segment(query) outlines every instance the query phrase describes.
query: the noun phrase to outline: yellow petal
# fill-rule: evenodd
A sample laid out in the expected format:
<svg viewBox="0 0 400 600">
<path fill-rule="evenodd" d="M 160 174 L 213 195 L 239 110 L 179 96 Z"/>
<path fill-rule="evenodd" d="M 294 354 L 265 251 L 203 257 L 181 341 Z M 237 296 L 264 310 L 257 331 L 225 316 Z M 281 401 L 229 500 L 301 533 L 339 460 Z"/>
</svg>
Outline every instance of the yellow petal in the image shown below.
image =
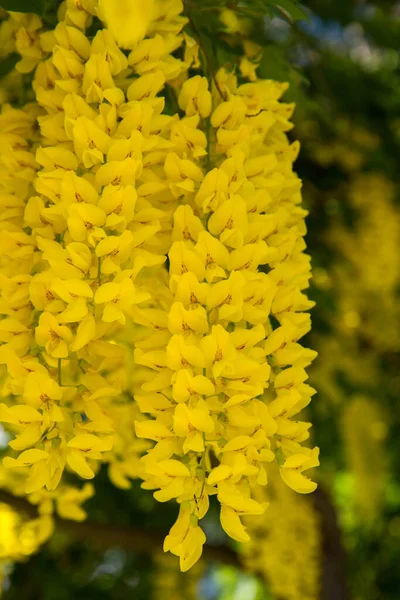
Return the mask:
<svg viewBox="0 0 400 600">
<path fill-rule="evenodd" d="M 19 463 L 26 465 L 30 465 L 44 459 L 48 458 L 49 456 L 48 452 L 34 448 L 36 449 L 31 449 L 21 453 L 17 459 Z"/>
<path fill-rule="evenodd" d="M 41 422 L 35 422 L 25 427 L 23 431 L 13 440 L 9 442 L 9 446 L 15 450 L 23 450 L 32 446 L 38 442 L 41 436 Z"/>
<path fill-rule="evenodd" d="M 281 468 L 280 473 L 283 480 L 290 488 L 299 493 L 305 494 L 313 492 L 317 488 L 317 484 L 311 481 L 308 477 L 304 476 L 301 472 L 290 469 Z"/>
<path fill-rule="evenodd" d="M 230 507 L 223 505 L 221 508 L 220 518 L 221 524 L 225 532 L 233 539 L 237 541 L 242 543 L 250 541 L 250 537 L 246 531 L 237 513 Z"/>
<path fill-rule="evenodd" d="M 169 475 L 175 477 L 190 477 L 190 472 L 188 468 L 180 461 L 172 459 L 167 459 L 158 463 L 161 469 Z"/>
<path fill-rule="evenodd" d="M 94 472 L 89 466 L 83 454 L 79 450 L 75 449 L 71 449 L 67 455 L 67 461 L 72 470 L 85 479 L 92 479 L 94 476 Z"/>
<path fill-rule="evenodd" d="M 208 477 L 207 482 L 208 485 L 212 485 L 220 481 L 224 480 L 228 478 L 232 475 L 232 468 L 227 465 L 221 464 L 214 468 Z"/>
<path fill-rule="evenodd" d="M 93 315 L 89 313 L 83 320 L 79 325 L 76 334 L 75 338 L 70 347 L 73 352 L 78 351 L 90 342 L 94 338 L 96 331 L 96 324 Z"/>
<path fill-rule="evenodd" d="M 67 446 L 71 448 L 76 448 L 80 450 L 89 450 L 99 445 L 100 439 L 96 436 L 92 434 L 79 434 L 73 438 L 68 442 Z"/>
</svg>

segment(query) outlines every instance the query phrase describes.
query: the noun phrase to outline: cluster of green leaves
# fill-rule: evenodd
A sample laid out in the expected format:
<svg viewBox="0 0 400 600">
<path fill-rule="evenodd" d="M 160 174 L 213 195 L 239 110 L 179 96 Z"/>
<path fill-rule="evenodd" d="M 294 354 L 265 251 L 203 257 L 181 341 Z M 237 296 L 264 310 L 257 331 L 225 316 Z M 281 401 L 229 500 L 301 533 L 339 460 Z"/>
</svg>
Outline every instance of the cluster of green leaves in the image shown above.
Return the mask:
<svg viewBox="0 0 400 600">
<path fill-rule="evenodd" d="M 226 8 L 230 8 L 249 16 L 270 14 L 271 15 L 275 12 L 282 14 L 290 21 L 294 21 L 305 18 L 306 14 L 299 2 L 296 0 L 249 0 L 246 2 L 239 2 L 236 0 L 222 0 L 218 1 L 210 0 L 205 0 L 201 2 L 197 2 L 204 10 L 212 10 Z M 12 11 L 26 13 L 35 13 L 42 16 L 49 10 L 54 3 L 52 0 L 1 0 L 0 7 Z M 196 4 L 196 2 L 187 1 L 187 4 Z"/>
<path fill-rule="evenodd" d="M 188 33 L 197 40 L 200 47 L 200 54 L 203 68 L 209 79 L 222 67 L 235 69 L 243 55 L 243 43 L 244 37 L 248 37 L 263 49 L 261 60 L 258 71 L 260 77 L 274 80 L 289 82 L 291 89 L 289 99 L 297 101 L 298 96 L 302 94 L 307 82 L 299 69 L 294 66 L 288 58 L 287 48 L 270 38 L 268 24 L 274 18 L 278 18 L 289 27 L 295 27 L 297 22 L 303 19 L 309 19 L 309 14 L 297 0 L 247 0 L 243 1 L 233 0 L 184 0 L 185 13 L 189 21 L 187 27 Z M 241 21 L 246 22 L 246 36 L 238 32 L 229 31 L 220 19 L 221 13 L 225 9 L 231 10 Z"/>
<path fill-rule="evenodd" d="M 227 8 L 250 18 L 264 16 L 268 16 L 272 17 L 278 13 L 290 22 L 307 18 L 307 14 L 303 7 L 298 0 L 215 0 L 184 0 L 187 6 L 197 6 L 198 9 L 205 11 L 213 11 L 220 10 Z"/>
</svg>

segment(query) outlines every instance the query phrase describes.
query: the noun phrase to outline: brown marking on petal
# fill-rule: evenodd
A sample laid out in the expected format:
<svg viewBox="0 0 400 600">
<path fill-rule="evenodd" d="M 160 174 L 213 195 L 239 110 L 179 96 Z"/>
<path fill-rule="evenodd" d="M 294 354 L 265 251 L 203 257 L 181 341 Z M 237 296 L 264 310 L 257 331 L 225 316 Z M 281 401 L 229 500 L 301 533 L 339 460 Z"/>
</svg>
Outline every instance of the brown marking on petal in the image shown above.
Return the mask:
<svg viewBox="0 0 400 600">
<path fill-rule="evenodd" d="M 237 270 L 249 269 L 247 268 L 249 268 L 251 264 L 251 260 L 249 260 L 249 261 L 240 267 L 237 268 Z"/>
<path fill-rule="evenodd" d="M 214 363 L 222 360 L 223 358 L 223 353 L 221 349 L 218 349 L 215 354 L 214 361 L 213 361 Z"/>
<path fill-rule="evenodd" d="M 207 252 L 206 259 L 206 265 L 214 264 L 215 261 L 214 261 L 213 257 L 209 254 Z"/>
</svg>

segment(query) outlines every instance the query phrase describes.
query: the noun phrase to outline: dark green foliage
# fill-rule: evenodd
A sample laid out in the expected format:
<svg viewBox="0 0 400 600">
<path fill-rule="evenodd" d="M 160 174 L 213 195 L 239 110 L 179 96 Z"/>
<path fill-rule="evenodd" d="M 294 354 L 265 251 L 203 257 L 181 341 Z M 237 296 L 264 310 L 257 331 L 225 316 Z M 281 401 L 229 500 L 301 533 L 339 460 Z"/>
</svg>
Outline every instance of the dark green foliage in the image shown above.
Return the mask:
<svg viewBox="0 0 400 600">
<path fill-rule="evenodd" d="M 0 79 L 9 73 L 13 69 L 20 58 L 18 54 L 14 53 L 13 53 L 8 56 L 0 61 Z"/>
<path fill-rule="evenodd" d="M 47 0 L 1 0 L 0 6 L 4 9 L 17 12 L 28 13 L 35 13 L 42 16 L 46 9 Z"/>
</svg>

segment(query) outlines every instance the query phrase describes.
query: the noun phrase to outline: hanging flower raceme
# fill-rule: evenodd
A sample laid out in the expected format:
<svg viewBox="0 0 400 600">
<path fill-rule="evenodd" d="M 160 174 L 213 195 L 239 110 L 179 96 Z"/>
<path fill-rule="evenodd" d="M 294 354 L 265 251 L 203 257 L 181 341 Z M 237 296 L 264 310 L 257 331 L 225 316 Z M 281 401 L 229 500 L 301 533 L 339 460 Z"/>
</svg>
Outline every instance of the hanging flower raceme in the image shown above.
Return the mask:
<svg viewBox="0 0 400 600">
<path fill-rule="evenodd" d="M 330 242 L 333 249 L 342 248 L 343 261 L 337 261 L 332 270 L 335 283 L 339 293 L 339 319 L 335 326 L 343 334 L 348 336 L 356 333 L 368 339 L 369 343 L 383 350 L 396 350 L 400 342 L 397 325 L 399 314 L 397 303 L 397 289 L 400 278 L 400 264 L 397 251 L 400 241 L 400 232 L 395 201 L 395 186 L 381 174 L 373 173 L 357 175 L 350 183 L 347 191 L 349 203 L 354 212 L 355 221 L 353 230 L 348 229 L 348 225 L 338 219 L 332 228 L 330 235 Z M 388 319 L 395 324 L 389 331 L 384 324 Z M 355 276 L 359 284 L 356 290 L 353 284 Z M 379 202 L 374 201 L 379 196 Z"/>
<path fill-rule="evenodd" d="M 8 372 L 0 418 L 15 435 L 4 466 L 27 474 L 25 493 L 50 495 L 61 488 L 64 467 L 90 480 L 101 462 L 108 462 L 110 478 L 118 487 L 129 487 L 131 478 L 140 476 L 159 502 L 175 499 L 181 507 L 163 548 L 179 556 L 181 570 L 187 570 L 200 558 L 206 537 L 198 522 L 207 513 L 210 495 L 218 495 L 223 529 L 235 540 L 249 540 L 241 516 L 263 514 L 267 504 L 257 498 L 257 488 L 267 484 L 269 464 L 277 461 L 283 481 L 300 493 L 310 493 L 317 486 L 303 473 L 318 464 L 318 450 L 303 447 L 311 424 L 297 420 L 297 415 L 309 402 L 314 390 L 306 384 L 308 366 L 316 354 L 298 344 L 311 325 L 307 311 L 312 305 L 304 293 L 310 276 L 310 259 L 304 252 L 305 212 L 301 207 L 301 182 L 292 170 L 299 146 L 287 140 L 293 106 L 279 101 L 287 85 L 270 81 L 255 81 L 255 67 L 250 69 L 251 47 L 241 71 L 253 81 L 239 85 L 234 74 L 219 70 L 211 91 L 207 77 L 188 71 L 200 67 L 195 41 L 181 31 L 186 23 L 181 0 L 153 0 L 146 11 L 132 3 L 88 0 L 78 3 L 68 0 L 59 11 L 60 22 L 46 39 L 49 57 L 38 62 L 33 82 L 37 103 L 7 116 L 11 129 L 1 156 L 6 183 L 1 199 L 6 209 L 1 242 L 2 319 L 0 323 L 1 359 Z M 104 22 L 91 41 L 84 33 L 96 15 Z M 165 95 L 177 93 L 175 115 L 165 110 Z M 20 138 L 34 140 L 30 146 L 20 145 Z M 35 136 L 32 130 L 37 121 L 40 134 Z"/>
<path fill-rule="evenodd" d="M 135 306 L 153 306 L 151 270 L 159 271 L 170 246 L 172 212 L 177 205 L 161 166 L 173 144 L 170 133 L 175 118 L 163 114 L 164 98 L 156 96 L 168 80 L 186 70 L 186 63 L 170 55 L 184 40 L 180 32 L 184 24 L 180 2 L 159 2 L 146 30 L 140 31 L 127 57 L 113 36 L 113 29 L 101 29 L 90 43 L 84 33 L 98 9 L 96 3 L 65 3 L 58 26 L 49 35 L 51 56 L 37 65 L 33 85 L 38 103 L 22 112 L 7 110 L 3 118 L 8 121 L 2 153 L 4 176 L 4 220 L 2 285 L 4 318 L 1 322 L 2 358 L 9 375 L 0 418 L 18 435 L 10 446 L 21 455 L 7 458 L 7 468 L 29 467 L 26 493 L 57 489 L 65 465 L 84 478 L 94 477 L 93 462 L 105 459 L 110 463 L 110 476 L 116 484 L 126 488 L 140 469 L 137 456 L 149 445 L 135 438 L 133 421 L 141 417 L 135 403 L 123 399 L 124 389 L 129 393 L 131 374 L 127 368 L 132 347 Z M 40 138 L 29 130 L 38 119 Z M 35 144 L 28 149 L 24 140 L 33 140 Z"/>
<path fill-rule="evenodd" d="M 260 500 L 269 500 L 268 508 L 262 520 L 251 517 L 244 518 L 251 536 L 251 543 L 243 545 L 241 549 L 243 562 L 250 571 L 256 573 L 266 580 L 274 596 L 287 600 L 318 600 L 320 589 L 320 568 L 321 542 L 319 517 L 311 501 L 296 494 L 282 483 L 277 469 L 271 469 L 271 477 L 267 488 L 258 488 L 255 495 Z"/>
<path fill-rule="evenodd" d="M 169 333 L 168 341 L 150 331 L 145 350 L 137 346 L 134 361 L 148 368 L 148 377 L 135 396 L 141 410 L 153 418 L 136 424 L 137 436 L 153 440 L 155 445 L 142 460 L 145 472 L 144 488 L 155 489 L 154 497 L 162 502 L 175 498 L 180 505 L 179 516 L 163 546 L 180 557 L 181 570 L 187 570 L 201 555 L 205 536 L 198 522 L 207 513 L 210 495 L 216 495 L 221 505 L 221 524 L 230 537 L 241 542 L 250 540 L 241 520 L 242 515 L 261 515 L 266 505 L 254 498 L 254 489 L 267 484 L 269 463 L 277 460 L 283 481 L 300 493 L 312 492 L 316 486 L 303 472 L 318 465 L 318 449 L 305 449 L 300 443 L 308 438 L 309 423 L 297 421 L 296 416 L 309 402 L 314 390 L 306 384 L 306 369 L 316 354 L 297 343 L 310 327 L 309 316 L 304 312 L 313 305 L 304 294 L 310 274 L 309 258 L 304 254 L 305 212 L 300 206 L 301 183 L 291 168 L 298 151 L 298 144 L 289 144 L 286 135 L 293 106 L 278 102 L 286 86 L 268 80 L 238 86 L 234 77 L 221 70 L 212 97 L 205 78 L 196 76 L 185 81 L 177 99 L 188 120 L 197 117 L 197 127 L 208 132 L 208 157 L 198 162 L 191 151 L 169 153 L 164 165 L 172 193 L 181 201 L 174 215 L 173 242 L 168 254 L 172 302 L 162 321 Z"/>
</svg>

